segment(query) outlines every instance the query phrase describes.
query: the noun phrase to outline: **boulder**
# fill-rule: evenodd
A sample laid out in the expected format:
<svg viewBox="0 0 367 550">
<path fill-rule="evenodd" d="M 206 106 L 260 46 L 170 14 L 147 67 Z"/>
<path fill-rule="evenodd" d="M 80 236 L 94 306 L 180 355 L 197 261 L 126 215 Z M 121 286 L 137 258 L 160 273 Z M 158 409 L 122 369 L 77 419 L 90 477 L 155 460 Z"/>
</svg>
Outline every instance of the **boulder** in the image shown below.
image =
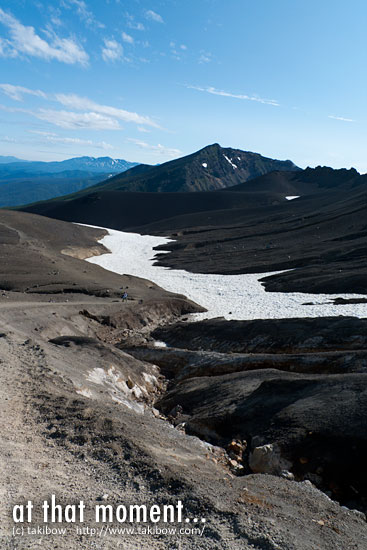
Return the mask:
<svg viewBox="0 0 367 550">
<path fill-rule="evenodd" d="M 249 461 L 249 465 L 253 473 L 281 474 L 282 471 L 287 471 L 291 469 L 292 463 L 281 456 L 281 450 L 277 444 L 267 444 L 256 448 L 250 453 Z"/>
</svg>

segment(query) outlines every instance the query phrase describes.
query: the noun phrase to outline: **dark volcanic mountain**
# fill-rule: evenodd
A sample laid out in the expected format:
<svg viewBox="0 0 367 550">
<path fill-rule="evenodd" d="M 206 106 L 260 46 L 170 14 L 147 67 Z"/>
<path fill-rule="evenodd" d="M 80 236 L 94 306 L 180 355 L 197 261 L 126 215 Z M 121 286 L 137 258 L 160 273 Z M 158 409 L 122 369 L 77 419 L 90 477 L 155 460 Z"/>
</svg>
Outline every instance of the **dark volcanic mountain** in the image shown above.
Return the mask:
<svg viewBox="0 0 367 550">
<path fill-rule="evenodd" d="M 212 144 L 190 155 L 144 170 L 142 174 L 132 171 L 122 177 L 118 176 L 112 178 L 103 186 L 105 189 L 136 192 L 188 192 L 209 191 L 226 188 L 276 170 L 288 170 L 295 171 L 300 169 L 289 160 L 281 161 L 264 157 L 259 154 L 228 148 L 223 148 L 218 144 Z"/>
<path fill-rule="evenodd" d="M 40 162 L 24 161 L 11 157 L 0 157 L 0 206 L 15 206 L 41 200 L 45 200 L 82 190 L 104 180 L 112 175 L 134 167 L 137 163 L 131 163 L 121 159 L 113 159 L 109 157 L 96 158 L 92 157 L 86 157 L 74 158 L 59 162 Z"/>
</svg>

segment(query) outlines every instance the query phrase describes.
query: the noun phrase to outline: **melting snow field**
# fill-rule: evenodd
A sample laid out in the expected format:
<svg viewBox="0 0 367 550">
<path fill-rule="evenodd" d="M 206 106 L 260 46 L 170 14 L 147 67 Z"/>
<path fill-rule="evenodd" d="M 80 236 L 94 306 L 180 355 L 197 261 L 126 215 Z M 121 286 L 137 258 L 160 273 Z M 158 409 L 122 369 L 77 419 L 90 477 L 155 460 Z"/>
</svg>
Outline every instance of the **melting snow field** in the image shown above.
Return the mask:
<svg viewBox="0 0 367 550">
<path fill-rule="evenodd" d="M 89 262 L 99 265 L 108 270 L 121 274 L 127 274 L 147 279 L 169 291 L 184 295 L 207 309 L 207 313 L 194 315 L 195 319 L 213 318 L 222 316 L 228 319 L 259 319 L 305 317 L 316 317 L 346 315 L 361 317 L 367 317 L 367 303 L 361 304 L 333 305 L 330 300 L 337 297 L 352 298 L 366 297 L 355 294 L 345 294 L 329 295 L 315 294 L 266 292 L 259 279 L 274 273 L 232 275 L 196 274 L 153 265 L 157 251 L 153 250 L 156 246 L 172 241 L 167 238 L 142 235 L 106 229 L 109 234 L 99 241 L 112 253 L 88 258 Z M 301 305 L 305 302 L 314 302 L 313 306 Z"/>
</svg>

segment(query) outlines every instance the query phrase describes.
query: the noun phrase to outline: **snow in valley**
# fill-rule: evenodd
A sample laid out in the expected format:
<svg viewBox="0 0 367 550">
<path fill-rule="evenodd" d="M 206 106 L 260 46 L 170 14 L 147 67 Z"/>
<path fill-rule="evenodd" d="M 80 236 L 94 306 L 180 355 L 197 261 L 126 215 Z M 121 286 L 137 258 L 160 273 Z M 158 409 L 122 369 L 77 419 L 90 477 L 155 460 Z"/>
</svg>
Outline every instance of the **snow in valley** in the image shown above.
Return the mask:
<svg viewBox="0 0 367 550">
<path fill-rule="evenodd" d="M 367 318 L 367 303 L 357 304 L 335 305 L 330 302 L 335 297 L 354 298 L 365 297 L 355 294 L 344 294 L 331 295 L 315 294 L 266 292 L 259 279 L 274 273 L 232 275 L 200 274 L 153 265 L 157 252 L 153 248 L 171 241 L 167 237 L 147 236 L 107 229 L 108 233 L 100 242 L 112 253 L 88 258 L 89 262 L 99 265 L 108 270 L 121 274 L 127 274 L 147 279 L 172 292 L 182 294 L 206 308 L 209 312 L 195 315 L 196 319 L 212 318 L 222 316 L 228 319 L 242 319 L 310 317 L 349 315 Z M 306 302 L 313 302 L 315 305 L 302 305 Z"/>
</svg>

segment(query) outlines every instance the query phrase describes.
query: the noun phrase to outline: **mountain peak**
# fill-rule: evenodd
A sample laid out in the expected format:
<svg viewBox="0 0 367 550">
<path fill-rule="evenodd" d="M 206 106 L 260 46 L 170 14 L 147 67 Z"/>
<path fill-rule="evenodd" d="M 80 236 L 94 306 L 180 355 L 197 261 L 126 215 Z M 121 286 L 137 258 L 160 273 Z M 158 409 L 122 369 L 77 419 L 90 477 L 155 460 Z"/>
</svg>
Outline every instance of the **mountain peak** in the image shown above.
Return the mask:
<svg viewBox="0 0 367 550">
<path fill-rule="evenodd" d="M 217 149 L 222 149 L 221 145 L 220 144 L 216 142 L 217 143 L 210 144 L 206 146 L 199 151 L 198 152 L 206 150 Z"/>
<path fill-rule="evenodd" d="M 104 184 L 99 184 L 99 190 L 103 189 L 138 192 L 187 192 L 210 191 L 227 188 L 276 170 L 295 171 L 300 169 L 289 161 L 281 161 L 267 158 L 258 154 L 230 148 L 223 148 L 217 143 L 213 143 L 189 155 L 165 163 L 157 166 L 144 167 L 124 172 L 111 178 Z"/>
</svg>

